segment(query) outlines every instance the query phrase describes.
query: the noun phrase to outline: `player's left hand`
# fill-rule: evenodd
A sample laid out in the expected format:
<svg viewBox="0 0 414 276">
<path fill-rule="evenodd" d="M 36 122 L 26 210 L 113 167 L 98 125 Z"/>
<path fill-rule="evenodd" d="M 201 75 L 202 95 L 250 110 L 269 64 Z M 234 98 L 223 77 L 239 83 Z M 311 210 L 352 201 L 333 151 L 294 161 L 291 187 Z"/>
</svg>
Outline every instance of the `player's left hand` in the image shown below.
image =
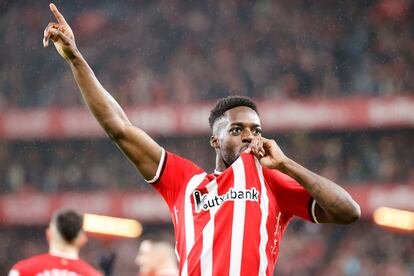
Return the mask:
<svg viewBox="0 0 414 276">
<path fill-rule="evenodd" d="M 247 151 L 248 153 L 252 153 L 259 159 L 261 164 L 267 168 L 272 169 L 281 169 L 282 164 L 288 159 L 280 148 L 277 144 L 275 140 L 267 139 L 263 137 L 257 137 L 251 142 Z"/>
</svg>

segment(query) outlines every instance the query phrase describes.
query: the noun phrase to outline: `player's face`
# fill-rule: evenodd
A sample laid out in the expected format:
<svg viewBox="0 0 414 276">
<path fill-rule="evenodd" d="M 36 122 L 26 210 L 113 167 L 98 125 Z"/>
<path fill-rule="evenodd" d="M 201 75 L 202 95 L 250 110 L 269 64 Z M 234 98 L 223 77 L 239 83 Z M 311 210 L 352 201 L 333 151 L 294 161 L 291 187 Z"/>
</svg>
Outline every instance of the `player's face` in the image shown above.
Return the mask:
<svg viewBox="0 0 414 276">
<path fill-rule="evenodd" d="M 260 119 L 257 113 L 252 108 L 241 106 L 229 110 L 225 112 L 223 118 L 218 122 L 218 130 L 216 134 L 217 142 L 216 148 L 220 158 L 223 160 L 226 166 L 230 165 L 239 157 L 241 153 L 247 149 L 251 141 L 254 139 L 260 138 L 262 132 L 260 124 Z"/>
</svg>

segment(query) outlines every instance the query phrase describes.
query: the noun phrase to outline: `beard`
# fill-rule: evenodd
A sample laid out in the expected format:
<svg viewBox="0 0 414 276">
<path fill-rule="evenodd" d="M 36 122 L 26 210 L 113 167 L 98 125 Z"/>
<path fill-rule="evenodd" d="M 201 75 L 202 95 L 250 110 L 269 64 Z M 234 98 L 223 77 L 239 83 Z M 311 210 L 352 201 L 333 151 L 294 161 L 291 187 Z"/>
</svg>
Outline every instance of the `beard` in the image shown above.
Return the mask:
<svg viewBox="0 0 414 276">
<path fill-rule="evenodd" d="M 227 168 L 231 166 L 240 156 L 241 153 L 239 152 L 226 152 L 225 154 L 224 152 L 222 159 L 226 167 Z"/>
</svg>

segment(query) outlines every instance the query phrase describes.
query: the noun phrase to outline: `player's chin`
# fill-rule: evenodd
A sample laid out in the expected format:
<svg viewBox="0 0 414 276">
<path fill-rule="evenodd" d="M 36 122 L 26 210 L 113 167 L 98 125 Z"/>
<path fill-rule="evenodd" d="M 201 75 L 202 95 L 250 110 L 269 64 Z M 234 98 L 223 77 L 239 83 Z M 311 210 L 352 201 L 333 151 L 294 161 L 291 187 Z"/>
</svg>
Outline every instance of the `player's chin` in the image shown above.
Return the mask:
<svg viewBox="0 0 414 276">
<path fill-rule="evenodd" d="M 247 147 L 243 147 L 241 148 L 240 148 L 239 152 L 237 154 L 237 158 L 249 148 Z"/>
<path fill-rule="evenodd" d="M 227 167 L 231 166 L 240 156 L 240 153 L 233 153 L 235 154 L 227 155 L 225 156 L 224 161 L 225 162 Z"/>
</svg>

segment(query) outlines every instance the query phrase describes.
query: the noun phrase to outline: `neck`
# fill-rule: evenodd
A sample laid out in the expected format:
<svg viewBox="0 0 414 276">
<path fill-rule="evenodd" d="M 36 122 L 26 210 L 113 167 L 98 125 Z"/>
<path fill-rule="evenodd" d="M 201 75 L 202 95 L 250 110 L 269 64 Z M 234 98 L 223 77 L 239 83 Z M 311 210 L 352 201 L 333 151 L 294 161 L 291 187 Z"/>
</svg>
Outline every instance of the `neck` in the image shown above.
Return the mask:
<svg viewBox="0 0 414 276">
<path fill-rule="evenodd" d="M 228 167 L 228 166 L 220 155 L 221 154 L 216 154 L 216 162 L 215 171 L 222 172 Z"/>
<path fill-rule="evenodd" d="M 59 244 L 51 244 L 49 247 L 49 252 L 50 254 L 62 257 L 64 257 L 72 259 L 77 259 L 78 257 L 78 250 L 75 246 L 71 246 Z"/>
<path fill-rule="evenodd" d="M 178 268 L 175 262 L 164 262 L 166 263 L 161 263 L 157 268 L 156 273 L 160 275 L 164 275 L 162 274 L 169 275 L 178 275 L 179 271 L 178 272 Z"/>
</svg>

